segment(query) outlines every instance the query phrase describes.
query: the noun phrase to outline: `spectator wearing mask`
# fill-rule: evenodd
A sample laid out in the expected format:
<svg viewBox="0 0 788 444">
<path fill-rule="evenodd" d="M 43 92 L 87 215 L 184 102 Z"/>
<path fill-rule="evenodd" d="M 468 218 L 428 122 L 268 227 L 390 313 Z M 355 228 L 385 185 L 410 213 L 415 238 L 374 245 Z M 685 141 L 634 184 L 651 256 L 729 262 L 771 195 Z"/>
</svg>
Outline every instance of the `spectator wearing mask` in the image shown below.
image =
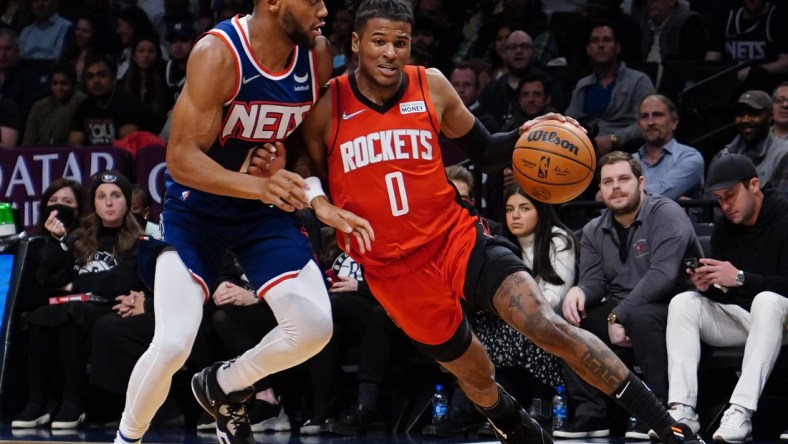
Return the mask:
<svg viewBox="0 0 788 444">
<path fill-rule="evenodd" d="M 86 386 L 87 340 L 92 323 L 98 317 L 112 311 L 112 306 L 117 297 L 124 296 L 130 299 L 132 304 L 141 303 L 143 286 L 137 268 L 137 239 L 141 231 L 129 210 L 131 186 L 125 177 L 115 171 L 106 170 L 98 173 L 91 178 L 90 199 L 92 210 L 80 223 L 80 229 L 67 233 L 64 224 L 58 217 L 60 210 L 51 211 L 43 225 L 54 236 L 59 236 L 58 242 L 48 242 L 42 248 L 37 276 L 44 287 L 61 289 L 65 295 L 53 303 L 35 309 L 25 319 L 30 328 L 28 343 L 28 373 L 30 380 L 30 391 L 26 407 L 12 423 L 13 428 L 26 428 L 50 425 L 50 413 L 46 410 L 48 396 L 47 389 L 57 372 L 63 376 L 62 393 L 57 397 L 59 404 L 51 423 L 51 429 L 73 429 L 83 424 L 86 418 L 83 403 L 84 390 Z M 52 365 L 52 356 L 59 357 L 60 367 Z"/>
</svg>

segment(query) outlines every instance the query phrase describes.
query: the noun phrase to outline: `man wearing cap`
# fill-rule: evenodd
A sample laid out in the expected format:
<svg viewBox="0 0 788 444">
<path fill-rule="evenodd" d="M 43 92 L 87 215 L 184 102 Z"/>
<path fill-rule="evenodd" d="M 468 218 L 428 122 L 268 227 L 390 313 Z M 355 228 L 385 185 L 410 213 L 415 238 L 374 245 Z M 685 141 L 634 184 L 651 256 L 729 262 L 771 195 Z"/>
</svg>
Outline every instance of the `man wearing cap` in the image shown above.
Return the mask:
<svg viewBox="0 0 788 444">
<path fill-rule="evenodd" d="M 733 108 L 736 127 L 739 133 L 733 141 L 717 153 L 712 160 L 712 165 L 722 154 L 733 153 L 744 155 L 753 162 L 761 185 L 765 186 L 770 181 L 778 163 L 788 151 L 788 141 L 777 138 L 770 131 L 770 120 L 772 116 L 773 103 L 771 97 L 766 92 L 758 90 L 750 90 L 742 94 Z"/>
<path fill-rule="evenodd" d="M 165 71 L 165 76 L 166 82 L 176 101 L 185 82 L 187 60 L 193 46 L 196 35 L 192 22 L 188 20 L 180 20 L 169 24 L 167 27 L 166 39 L 168 43 L 167 49 L 170 57 L 166 64 Z"/>
<path fill-rule="evenodd" d="M 697 370 L 701 354 L 701 343 L 716 347 L 745 347 L 741 375 L 730 399 L 730 404 L 713 436 L 715 441 L 739 443 L 749 439 L 752 432 L 751 416 L 756 409 L 760 395 L 782 345 L 788 344 L 785 326 L 788 319 L 788 256 L 788 203 L 769 187 L 763 189 L 755 167 L 747 157 L 739 154 L 724 154 L 709 169 L 706 188 L 719 202 L 723 215 L 715 224 L 711 239 L 711 257 L 700 259 L 697 268 L 687 268 L 696 289 L 675 295 L 669 306 L 666 341 L 668 354 L 669 396 L 670 413 L 677 421 L 686 423 L 694 432 L 699 430 L 698 416 L 695 412 L 698 390 Z"/>
</svg>

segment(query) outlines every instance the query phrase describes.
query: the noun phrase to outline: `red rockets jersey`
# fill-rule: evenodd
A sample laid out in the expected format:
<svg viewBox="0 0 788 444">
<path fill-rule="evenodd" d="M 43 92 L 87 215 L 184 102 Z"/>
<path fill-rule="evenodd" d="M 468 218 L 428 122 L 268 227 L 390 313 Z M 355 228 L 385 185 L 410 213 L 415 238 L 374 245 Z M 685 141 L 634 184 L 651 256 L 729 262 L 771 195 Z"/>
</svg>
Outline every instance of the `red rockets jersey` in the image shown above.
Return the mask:
<svg viewBox="0 0 788 444">
<path fill-rule="evenodd" d="M 363 255 L 357 251 L 347 252 L 358 262 L 366 266 L 384 265 L 395 259 L 403 258 L 418 248 L 436 239 L 461 223 L 474 224 L 470 213 L 458 203 L 455 191 L 447 179 L 438 142 L 439 122 L 429 96 L 424 67 L 405 66 L 403 82 L 397 93 L 382 106 L 369 100 L 360 93 L 353 74 L 342 76 L 332 80 L 332 126 L 327 156 L 330 192 L 333 203 L 368 220 L 375 231 L 376 240 L 371 250 Z M 339 245 L 343 245 L 342 235 L 338 233 L 340 240 Z"/>
</svg>

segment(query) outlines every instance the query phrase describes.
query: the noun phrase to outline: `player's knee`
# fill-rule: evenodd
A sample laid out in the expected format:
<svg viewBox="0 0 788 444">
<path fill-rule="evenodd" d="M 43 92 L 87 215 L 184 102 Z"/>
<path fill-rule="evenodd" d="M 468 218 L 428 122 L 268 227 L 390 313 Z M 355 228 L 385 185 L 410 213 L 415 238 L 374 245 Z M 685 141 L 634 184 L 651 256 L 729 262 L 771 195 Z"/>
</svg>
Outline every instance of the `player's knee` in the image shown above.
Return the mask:
<svg viewBox="0 0 788 444">
<path fill-rule="evenodd" d="M 333 333 L 333 325 L 330 313 L 326 313 L 322 310 L 316 308 L 312 310 L 305 308 L 303 314 L 298 326 L 294 331 L 294 339 L 298 345 L 306 350 L 312 350 L 315 354 L 321 350 L 329 341 Z"/>
<path fill-rule="evenodd" d="M 154 349 L 156 358 L 166 363 L 167 367 L 171 369 L 173 373 L 184 365 L 191 351 L 194 340 L 194 338 L 178 338 L 174 336 L 163 338 L 156 338 L 152 343 L 150 347 Z"/>
</svg>

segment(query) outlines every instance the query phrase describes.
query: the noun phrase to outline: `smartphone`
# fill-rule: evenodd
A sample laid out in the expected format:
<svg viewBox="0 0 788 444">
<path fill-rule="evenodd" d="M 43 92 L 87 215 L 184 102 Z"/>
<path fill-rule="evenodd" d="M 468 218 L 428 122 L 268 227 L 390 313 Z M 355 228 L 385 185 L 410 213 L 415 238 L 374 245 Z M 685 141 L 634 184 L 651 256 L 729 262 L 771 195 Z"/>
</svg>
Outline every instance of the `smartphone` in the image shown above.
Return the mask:
<svg viewBox="0 0 788 444">
<path fill-rule="evenodd" d="M 689 257 L 691 258 L 685 258 L 683 259 L 683 263 L 685 267 L 695 271 L 700 265 L 698 258 L 694 257 Z"/>
</svg>

